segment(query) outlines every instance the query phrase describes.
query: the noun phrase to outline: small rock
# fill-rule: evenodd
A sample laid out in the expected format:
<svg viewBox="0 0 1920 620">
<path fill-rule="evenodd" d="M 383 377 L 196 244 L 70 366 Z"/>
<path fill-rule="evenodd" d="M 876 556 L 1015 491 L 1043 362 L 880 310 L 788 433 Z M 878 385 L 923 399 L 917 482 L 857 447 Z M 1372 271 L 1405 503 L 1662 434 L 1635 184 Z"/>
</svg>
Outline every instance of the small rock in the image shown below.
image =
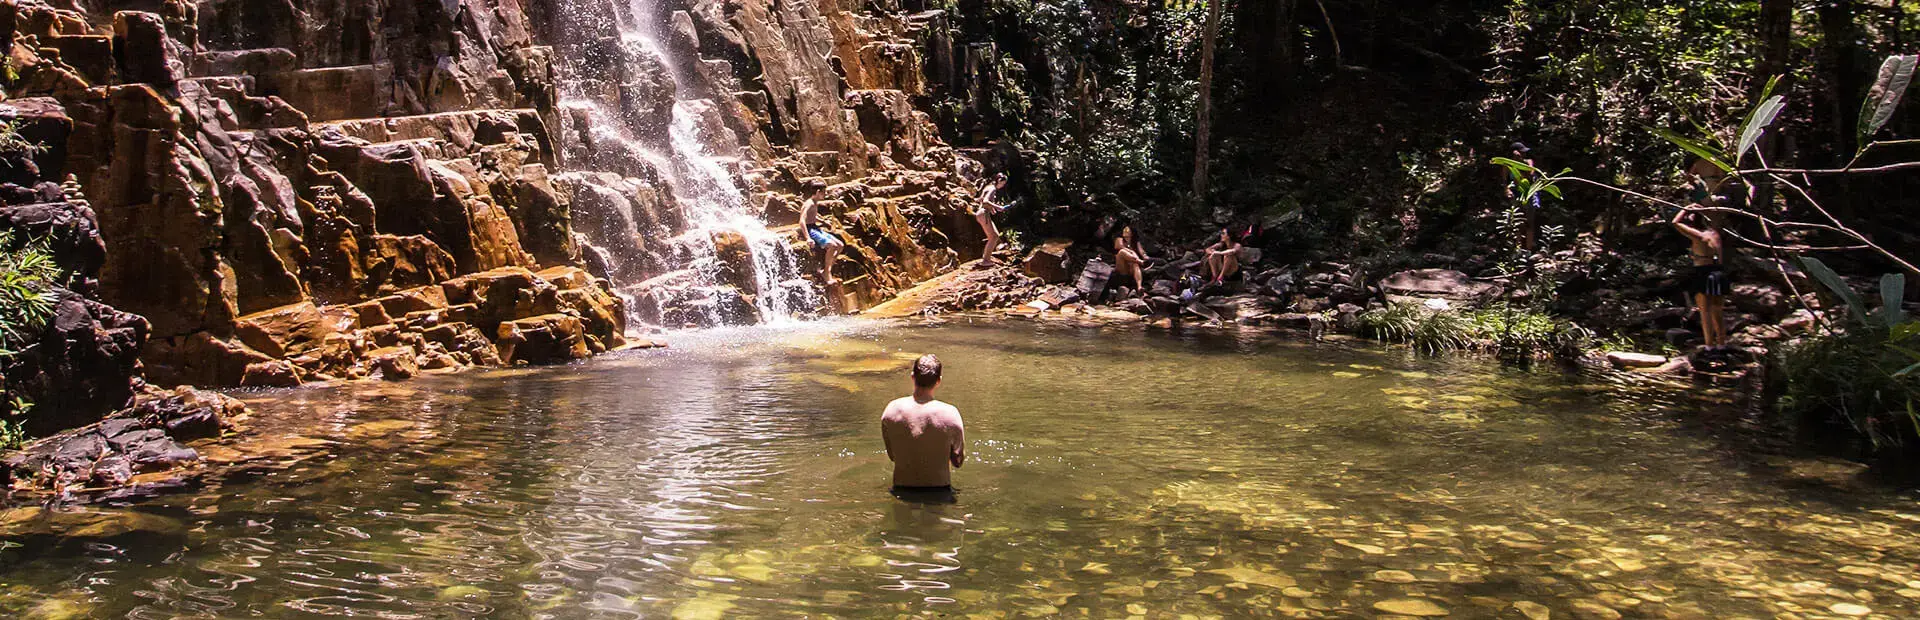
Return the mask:
<svg viewBox="0 0 1920 620">
<path fill-rule="evenodd" d="M 1518 611 L 1530 620 L 1548 620 L 1552 617 L 1550 609 L 1543 605 L 1529 601 L 1517 601 L 1512 604 L 1514 609 Z"/>
<path fill-rule="evenodd" d="M 1372 576 L 1374 580 L 1389 583 L 1411 583 L 1417 580 L 1415 576 L 1408 572 L 1399 570 L 1382 570 L 1374 572 Z"/>
<path fill-rule="evenodd" d="M 1376 610 L 1387 613 L 1411 616 L 1428 617 L 1436 617 L 1449 615 L 1449 611 L 1437 604 L 1425 599 L 1413 599 L 1395 599 L 1374 603 L 1372 607 Z"/>
<path fill-rule="evenodd" d="M 1621 613 L 1598 602 L 1586 599 L 1576 599 L 1568 602 L 1575 615 L 1581 618 L 1591 620 L 1617 620 L 1622 617 Z"/>
</svg>

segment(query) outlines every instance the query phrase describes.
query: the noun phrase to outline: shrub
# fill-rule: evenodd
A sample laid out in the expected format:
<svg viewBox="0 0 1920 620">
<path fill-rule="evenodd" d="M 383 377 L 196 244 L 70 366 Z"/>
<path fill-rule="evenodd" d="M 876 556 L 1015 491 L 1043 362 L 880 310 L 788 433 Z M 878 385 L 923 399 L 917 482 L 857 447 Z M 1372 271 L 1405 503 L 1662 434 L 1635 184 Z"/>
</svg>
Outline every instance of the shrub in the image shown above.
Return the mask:
<svg viewBox="0 0 1920 620">
<path fill-rule="evenodd" d="M 1920 435 L 1920 372 L 1901 372 L 1916 362 L 1904 350 L 1920 349 L 1920 323 L 1908 323 L 1896 330 L 1882 330 L 1855 325 L 1839 331 L 1816 335 L 1786 349 L 1779 360 L 1787 385 L 1780 402 L 1781 410 L 1801 419 L 1843 421 L 1878 450 L 1912 445 Z"/>
<path fill-rule="evenodd" d="M 1877 450 L 1915 446 L 1920 439 L 1920 322 L 1908 320 L 1900 305 L 1905 293 L 1904 276 L 1892 273 L 1881 279 L 1881 306 L 1878 312 L 1868 313 L 1864 299 L 1852 290 L 1834 271 L 1816 259 L 1804 258 L 1806 270 L 1843 301 L 1851 320 L 1835 325 L 1786 349 L 1778 360 L 1787 385 L 1779 404 L 1782 411 L 1807 420 L 1843 421 Z"/>
<path fill-rule="evenodd" d="M 1471 350 L 1496 354 L 1506 358 L 1527 359 L 1562 353 L 1578 353 L 1593 336 L 1576 325 L 1537 311 L 1499 303 L 1484 309 L 1471 311 L 1433 310 L 1416 304 L 1394 303 L 1362 314 L 1359 318 L 1361 334 L 1382 340 L 1402 343 L 1429 354 L 1453 350 Z"/>
<path fill-rule="evenodd" d="M 18 242 L 13 231 L 0 230 L 0 359 L 7 357 L 33 338 L 51 315 L 56 299 L 52 288 L 61 282 L 63 273 L 42 241 Z"/>
</svg>

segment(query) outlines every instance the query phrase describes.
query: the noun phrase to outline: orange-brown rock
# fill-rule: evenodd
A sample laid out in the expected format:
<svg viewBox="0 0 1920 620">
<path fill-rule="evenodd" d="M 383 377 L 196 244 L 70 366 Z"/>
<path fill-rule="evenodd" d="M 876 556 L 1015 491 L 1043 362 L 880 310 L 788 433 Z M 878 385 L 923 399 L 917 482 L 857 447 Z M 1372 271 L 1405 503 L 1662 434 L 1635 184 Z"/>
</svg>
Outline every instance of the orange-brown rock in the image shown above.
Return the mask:
<svg viewBox="0 0 1920 620">
<path fill-rule="evenodd" d="M 310 302 L 301 302 L 241 317 L 236 323 L 235 332 L 238 339 L 254 350 L 276 358 L 284 358 L 297 355 L 320 344 L 327 336 L 356 328 L 354 314 L 339 307 L 321 308 Z"/>
<path fill-rule="evenodd" d="M 250 363 L 245 369 L 239 384 L 243 386 L 262 387 L 292 387 L 302 384 L 302 372 L 292 363 L 284 360 Z"/>
<path fill-rule="evenodd" d="M 414 348 L 394 346 L 375 350 L 368 353 L 369 365 L 376 369 L 382 379 L 393 381 L 409 379 L 418 374 L 419 366 Z"/>
<path fill-rule="evenodd" d="M 590 355 L 582 321 L 575 316 L 555 313 L 502 323 L 498 327 L 496 341 L 500 358 L 506 362 L 521 362 L 538 363 L 582 359 Z"/>
</svg>

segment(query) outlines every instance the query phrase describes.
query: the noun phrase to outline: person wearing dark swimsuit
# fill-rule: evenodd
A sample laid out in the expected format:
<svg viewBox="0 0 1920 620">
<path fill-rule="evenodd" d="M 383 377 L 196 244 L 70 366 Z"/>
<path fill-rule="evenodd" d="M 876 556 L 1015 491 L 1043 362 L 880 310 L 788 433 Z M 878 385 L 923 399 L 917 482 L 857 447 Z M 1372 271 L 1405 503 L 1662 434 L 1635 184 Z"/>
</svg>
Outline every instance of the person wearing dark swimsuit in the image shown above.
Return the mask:
<svg viewBox="0 0 1920 620">
<path fill-rule="evenodd" d="M 1702 210 L 1700 203 L 1682 209 L 1672 220 L 1672 225 L 1691 241 L 1690 254 L 1694 270 L 1688 279 L 1687 289 L 1699 309 L 1703 335 L 1707 348 L 1716 349 L 1725 346 L 1728 340 L 1724 320 L 1725 297 L 1730 291 L 1730 282 L 1723 267 L 1724 245 L 1718 212 Z M 1724 207 L 1728 201 L 1723 196 L 1712 196 L 1705 203 L 1717 207 Z"/>
</svg>

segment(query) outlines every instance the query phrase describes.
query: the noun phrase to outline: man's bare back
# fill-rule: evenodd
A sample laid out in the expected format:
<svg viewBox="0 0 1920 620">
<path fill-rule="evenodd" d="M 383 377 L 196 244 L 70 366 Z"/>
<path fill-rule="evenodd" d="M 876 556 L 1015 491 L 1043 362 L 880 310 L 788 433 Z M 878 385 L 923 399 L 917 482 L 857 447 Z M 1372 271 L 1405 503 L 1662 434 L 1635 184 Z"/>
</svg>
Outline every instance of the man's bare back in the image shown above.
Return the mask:
<svg viewBox="0 0 1920 620">
<path fill-rule="evenodd" d="M 949 404 L 936 400 L 921 402 L 910 396 L 891 401 L 882 417 L 882 430 L 889 457 L 895 464 L 892 484 L 898 487 L 938 487 L 950 485 L 950 467 L 960 468 L 965 460 L 963 422 L 958 410 Z"/>
<path fill-rule="evenodd" d="M 926 356 L 915 364 L 915 395 L 897 399 L 888 404 L 881 419 L 883 439 L 890 459 L 894 462 L 893 485 L 897 487 L 945 487 L 950 485 L 950 468 L 960 468 L 965 460 L 964 426 L 960 413 L 951 405 L 933 398 L 933 392 L 939 381 L 940 367 L 937 358 Z"/>
</svg>

